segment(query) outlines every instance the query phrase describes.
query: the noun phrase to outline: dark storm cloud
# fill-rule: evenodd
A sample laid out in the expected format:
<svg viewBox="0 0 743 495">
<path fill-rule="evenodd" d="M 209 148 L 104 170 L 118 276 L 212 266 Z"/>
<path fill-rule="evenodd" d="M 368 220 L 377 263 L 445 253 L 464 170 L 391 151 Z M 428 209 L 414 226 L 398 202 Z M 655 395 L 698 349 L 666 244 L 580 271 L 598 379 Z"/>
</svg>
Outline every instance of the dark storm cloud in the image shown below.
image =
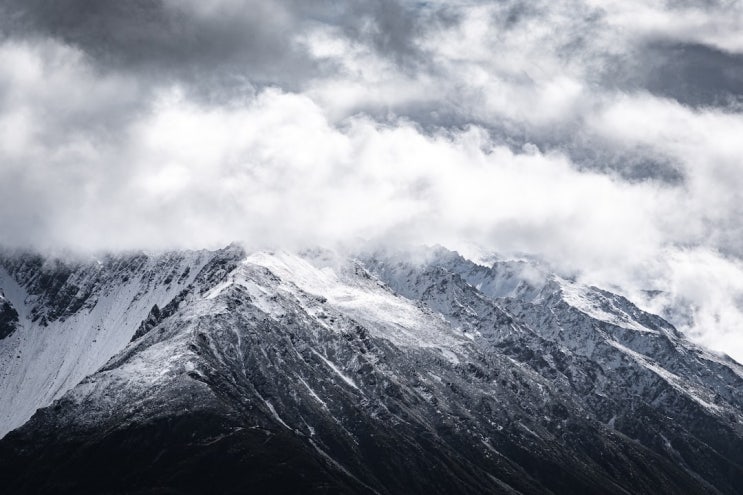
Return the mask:
<svg viewBox="0 0 743 495">
<path fill-rule="evenodd" d="M 366 40 L 379 52 L 401 59 L 415 55 L 417 51 L 413 41 L 422 28 L 421 11 L 412 9 L 395 0 L 375 0 L 371 1 L 355 0 L 340 2 L 333 0 L 323 0 L 315 2 L 304 2 L 300 0 L 292 0 L 292 9 L 306 19 L 311 18 L 332 25 L 339 26 L 351 39 Z"/>
<path fill-rule="evenodd" d="M 154 77 L 173 77 L 210 92 L 226 91 L 229 96 L 252 85 L 277 84 L 289 90 L 300 90 L 308 80 L 326 75 L 335 66 L 317 63 L 294 38 L 314 22 L 337 27 L 349 38 L 368 45 L 384 57 L 394 61 L 401 70 L 431 71 L 435 77 L 437 69 L 417 43 L 419 38 L 462 20 L 456 4 L 378 0 L 373 1 L 297 0 L 221 0 L 213 2 L 162 0 L 5 0 L 5 31 L 22 37 L 37 34 L 53 36 L 83 50 L 105 69 L 139 71 Z M 591 61 L 591 81 L 613 89 L 644 89 L 694 105 L 726 105 L 741 98 L 741 54 L 727 53 L 707 44 L 638 37 L 638 45 L 613 53 L 591 54 L 591 46 L 602 29 L 602 9 L 584 8 L 576 2 L 572 21 L 559 26 L 570 31 L 569 37 L 555 32 L 556 45 L 544 47 L 568 63 Z M 493 35 L 502 36 L 536 21 L 558 22 L 551 17 L 556 9 L 544 2 L 505 1 L 494 5 L 490 13 Z M 724 12 L 732 8 L 733 2 L 691 0 L 668 2 L 667 9 L 716 9 Z M 424 120 L 423 124 L 448 124 L 442 116 L 449 113 L 445 107 L 427 122 L 419 104 L 411 106 L 409 116 Z M 493 52 L 493 57 L 509 57 L 506 53 Z M 462 119 L 451 114 L 452 124 Z M 536 60 L 532 72 L 541 70 Z"/>
<path fill-rule="evenodd" d="M 317 24 L 336 28 L 349 39 L 365 45 L 396 66 L 401 74 L 419 73 L 447 81 L 451 69 L 438 66 L 418 40 L 457 25 L 463 19 L 456 5 L 388 0 L 364 1 L 234 0 L 207 2 L 163 0 L 118 1 L 114 0 L 6 0 L 6 31 L 19 36 L 47 35 L 83 50 L 102 69 L 139 74 L 141 90 L 147 92 L 149 84 L 178 81 L 199 96 L 223 101 L 250 93 L 268 84 L 299 92 L 318 78 L 334 78 L 339 66 L 309 57 L 306 47 L 296 37 Z M 568 22 L 555 15 L 565 15 L 546 2 L 509 1 L 494 5 L 488 13 L 493 39 L 493 58 L 508 59 L 512 54 L 498 51 L 498 40 L 525 33 L 533 23 L 556 30 L 544 49 L 566 64 L 587 67 L 581 77 L 608 90 L 644 90 L 693 105 L 728 105 L 741 99 L 741 55 L 730 54 L 703 44 L 640 39 L 635 46 L 598 53 L 593 45 L 603 29 L 601 9 L 575 9 Z M 382 118 L 390 111 L 417 121 L 426 128 L 482 124 L 507 139 L 550 145 L 549 134 L 517 120 L 504 123 L 501 118 L 490 121 L 473 113 L 455 92 L 442 99 L 399 103 L 393 106 L 364 101 L 354 109 Z M 529 85 L 542 76 L 540 62 L 535 56 L 532 67 L 525 67 L 521 74 L 504 74 L 513 83 Z M 726 9 L 724 2 L 686 1 L 669 4 L 674 9 L 714 5 Z"/>
<path fill-rule="evenodd" d="M 293 0 L 259 0 L 206 2 L 165 0 L 138 0 L 128 1 L 106 0 L 9 0 L 6 4 L 6 29 L 18 36 L 49 35 L 81 49 L 103 69 L 133 71 L 155 78 L 173 77 L 206 91 L 244 91 L 247 82 L 256 85 L 277 84 L 288 89 L 298 90 L 306 80 L 321 74 L 321 69 L 296 42 L 295 36 L 310 24 L 321 23 L 339 27 L 348 37 L 368 43 L 381 53 L 401 59 L 413 58 L 415 50 L 412 40 L 419 29 L 415 13 L 392 0 L 338 2 L 327 0 L 308 2 Z"/>
<path fill-rule="evenodd" d="M 682 103 L 697 106 L 717 106 L 721 107 L 738 106 L 743 104 L 743 54 L 728 53 L 705 45 L 680 43 L 651 43 L 643 47 L 642 63 L 635 67 L 635 78 L 640 80 L 641 85 L 653 93 L 675 99 Z"/>
<path fill-rule="evenodd" d="M 229 2 L 217 2 L 211 10 L 194 2 L 176 2 L 160 0 L 117 1 L 113 0 L 63 0 L 50 2 L 42 0 L 25 0 L 12 3 L 17 13 L 16 32 L 34 32 L 55 37 L 73 46 L 79 47 L 104 69 L 140 71 L 153 76 L 172 76 L 188 79 L 202 76 L 209 82 L 211 75 L 228 76 L 246 76 L 255 81 L 276 80 L 288 82 L 300 72 L 307 69 L 307 59 L 295 51 L 291 42 L 294 20 L 278 1 L 273 6 L 266 2 L 246 2 L 241 5 Z"/>
</svg>

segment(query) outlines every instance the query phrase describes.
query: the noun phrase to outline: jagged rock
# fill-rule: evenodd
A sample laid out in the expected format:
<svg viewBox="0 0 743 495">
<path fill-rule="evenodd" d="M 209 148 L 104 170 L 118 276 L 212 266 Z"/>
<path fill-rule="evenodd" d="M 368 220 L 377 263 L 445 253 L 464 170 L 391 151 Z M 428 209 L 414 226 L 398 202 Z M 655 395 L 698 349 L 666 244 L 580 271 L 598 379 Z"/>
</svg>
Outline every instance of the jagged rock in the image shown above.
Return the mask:
<svg viewBox="0 0 743 495">
<path fill-rule="evenodd" d="M 45 403 L 31 398 L 32 406 L 47 405 L 0 441 L 0 484 L 14 493 L 501 493 L 690 493 L 737 493 L 743 481 L 743 366 L 693 345 L 661 318 L 643 312 L 623 297 L 563 279 L 534 264 L 503 262 L 484 268 L 442 248 L 419 253 L 366 253 L 350 258 L 319 250 L 302 253 L 246 253 L 234 246 L 220 252 L 120 259 L 113 265 L 127 268 L 126 283 L 117 268 L 98 276 L 84 293 L 98 304 L 79 306 L 64 322 L 65 339 L 75 339 L 83 329 L 70 326 L 110 297 L 126 308 L 117 318 L 103 321 L 99 335 L 122 334 L 124 338 L 106 348 L 105 361 Z M 1 288 L 36 287 L 32 268 L 14 269 L 16 261 L 5 259 Z M 21 310 L 20 330 L 0 343 L 3 353 L 17 335 L 42 330 L 29 323 L 32 311 Z M 58 315 L 44 308 L 45 292 L 26 291 L 26 304 L 41 305 L 37 313 Z M 79 280 L 91 268 L 80 264 L 65 279 Z M 43 331 L 62 331 L 57 317 Z M 25 361 L 24 373 L 36 373 L 34 361 Z M 20 372 L 6 366 L 5 377 Z"/>
</svg>

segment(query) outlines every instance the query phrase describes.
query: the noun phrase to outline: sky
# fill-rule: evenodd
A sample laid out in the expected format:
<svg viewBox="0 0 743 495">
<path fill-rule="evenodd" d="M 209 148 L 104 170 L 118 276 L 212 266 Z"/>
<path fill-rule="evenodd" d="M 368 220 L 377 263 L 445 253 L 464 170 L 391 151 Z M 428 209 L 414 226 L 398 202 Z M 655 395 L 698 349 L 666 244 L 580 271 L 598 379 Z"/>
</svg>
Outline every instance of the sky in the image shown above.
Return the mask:
<svg viewBox="0 0 743 495">
<path fill-rule="evenodd" d="M 415 1 L 409 0 L 0 0 L 0 242 L 10 246 L 81 251 L 220 247 L 234 241 L 257 247 L 299 247 L 365 241 L 398 244 L 440 244 L 457 249 L 477 247 L 508 257 L 534 256 L 583 281 L 620 292 L 647 309 L 664 315 L 696 341 L 743 361 L 743 2 L 731 0 L 500 0 Z"/>
</svg>

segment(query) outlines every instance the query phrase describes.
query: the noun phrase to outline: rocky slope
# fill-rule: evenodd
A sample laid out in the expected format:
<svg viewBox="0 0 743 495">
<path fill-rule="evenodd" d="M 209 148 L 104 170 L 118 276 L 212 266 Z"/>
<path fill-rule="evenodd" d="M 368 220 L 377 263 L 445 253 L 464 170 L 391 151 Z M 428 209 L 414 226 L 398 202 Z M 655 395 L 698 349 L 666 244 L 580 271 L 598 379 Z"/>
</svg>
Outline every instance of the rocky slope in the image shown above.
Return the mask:
<svg viewBox="0 0 743 495">
<path fill-rule="evenodd" d="M 73 260 L 45 259 L 37 255 L 5 253 L 0 254 L 0 395 L 0 437 L 29 419 L 38 407 L 46 406 L 100 367 L 127 344 L 136 328 L 155 304 L 165 305 L 191 283 L 199 270 L 214 254 L 206 252 L 194 253 L 178 253 L 152 257 L 140 254 L 104 258 L 100 260 Z"/>
<path fill-rule="evenodd" d="M 564 280 L 529 262 L 498 262 L 487 268 L 442 249 L 342 257 L 326 251 L 249 253 L 233 246 L 218 252 L 113 258 L 103 263 L 55 264 L 25 256 L 5 256 L 0 287 L 18 316 L 0 343 L 3 389 L 16 405 L 1 404 L 7 430 L 19 425 L 36 407 L 48 405 L 0 441 L 0 484 L 12 493 L 496 493 L 739 493 L 743 475 L 743 367 L 690 344 L 663 319 L 644 313 L 621 296 Z M 93 333 L 107 345 L 99 349 L 89 343 Z M 57 358 L 52 365 L 24 354 Z"/>
</svg>

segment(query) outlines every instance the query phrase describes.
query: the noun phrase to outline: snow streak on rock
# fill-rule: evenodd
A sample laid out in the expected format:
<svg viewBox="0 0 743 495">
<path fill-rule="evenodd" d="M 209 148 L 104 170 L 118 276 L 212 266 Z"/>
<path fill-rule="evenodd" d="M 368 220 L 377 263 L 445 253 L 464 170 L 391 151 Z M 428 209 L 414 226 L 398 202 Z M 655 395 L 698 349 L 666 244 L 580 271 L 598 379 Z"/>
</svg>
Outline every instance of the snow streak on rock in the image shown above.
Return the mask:
<svg viewBox="0 0 743 495">
<path fill-rule="evenodd" d="M 743 473 L 743 366 L 694 346 L 663 319 L 644 312 L 620 296 L 557 277 L 533 262 L 499 261 L 487 267 L 442 249 L 343 256 L 327 251 L 245 253 L 232 246 L 222 251 L 119 258 L 73 265 L 22 256 L 4 258 L 0 281 L 3 297 L 18 310 L 18 329 L 0 342 L 3 392 L 14 402 L 2 405 L 4 429 L 17 427 L 37 408 L 54 402 L 0 442 L 0 474 L 13 486 L 38 487 L 37 481 L 102 492 L 114 481 L 132 490 L 165 485 L 189 493 L 224 485 L 236 490 L 337 491 L 347 493 L 735 493 Z M 102 458 L 128 467 L 109 478 L 82 475 Z M 188 477 L 205 458 L 218 455 L 220 477 Z M 23 465 L 30 479 L 14 473 L 13 465 Z M 47 473 L 50 460 L 61 467 Z M 74 447 L 78 457 L 65 458 Z M 204 478 L 218 485 L 201 486 Z"/>
</svg>

